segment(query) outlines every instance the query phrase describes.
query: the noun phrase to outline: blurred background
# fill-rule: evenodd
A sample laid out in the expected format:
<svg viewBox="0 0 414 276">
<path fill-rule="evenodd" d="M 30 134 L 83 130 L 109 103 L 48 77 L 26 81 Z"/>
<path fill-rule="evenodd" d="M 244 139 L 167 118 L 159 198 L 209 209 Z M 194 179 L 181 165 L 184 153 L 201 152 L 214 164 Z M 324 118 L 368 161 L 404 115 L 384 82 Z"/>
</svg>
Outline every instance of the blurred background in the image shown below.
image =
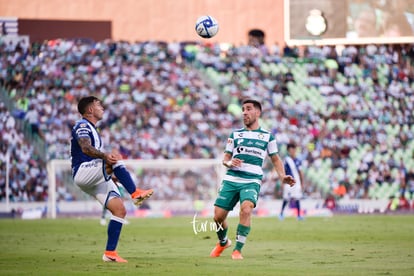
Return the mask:
<svg viewBox="0 0 414 276">
<path fill-rule="evenodd" d="M 200 1 L 182 0 L 98 1 L 22 0 L 10 1 L 0 0 L 0 133 L 0 206 L 3 216 L 20 215 L 26 211 L 36 209 L 45 217 L 52 207 L 58 215 L 99 213 L 100 209 L 80 192 L 72 183 L 69 164 L 70 130 L 79 116 L 75 105 L 82 96 L 93 94 L 103 99 L 106 109 L 105 117 L 98 126 L 108 150 L 117 148 L 129 162 L 129 167 L 142 187 L 156 189 L 144 210 L 129 209 L 137 216 L 156 215 L 168 216 L 199 211 L 210 216 L 218 184 L 223 171 L 219 165 L 227 138 L 232 129 L 242 127 L 240 103 L 245 96 L 260 99 L 264 109 L 261 124 L 276 136 L 281 156 L 285 156 L 287 143 L 294 142 L 298 145 L 305 181 L 303 200 L 304 210 L 309 215 L 323 215 L 338 212 L 358 213 L 395 211 L 410 212 L 414 209 L 414 119 L 413 115 L 414 91 L 414 0 L 335 1 L 331 0 L 258 0 Z M 280 207 L 280 182 L 267 163 L 257 212 L 261 215 L 276 215 Z M 195 19 L 204 14 L 212 15 L 218 20 L 220 28 L 216 37 L 207 40 L 198 37 L 195 31 Z M 209 160 L 208 164 L 195 162 L 190 160 Z"/>
</svg>

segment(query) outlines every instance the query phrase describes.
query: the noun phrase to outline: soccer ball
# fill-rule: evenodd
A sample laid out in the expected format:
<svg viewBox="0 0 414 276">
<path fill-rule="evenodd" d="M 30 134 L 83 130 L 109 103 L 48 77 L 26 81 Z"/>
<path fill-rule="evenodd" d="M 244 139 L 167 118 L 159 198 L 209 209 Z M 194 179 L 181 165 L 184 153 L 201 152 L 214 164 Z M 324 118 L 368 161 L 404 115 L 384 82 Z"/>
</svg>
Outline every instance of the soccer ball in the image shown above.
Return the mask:
<svg viewBox="0 0 414 276">
<path fill-rule="evenodd" d="M 197 19 L 195 29 L 198 35 L 204 38 L 210 38 L 216 35 L 219 29 L 219 26 L 217 21 L 214 17 L 206 15 L 202 16 Z"/>
</svg>

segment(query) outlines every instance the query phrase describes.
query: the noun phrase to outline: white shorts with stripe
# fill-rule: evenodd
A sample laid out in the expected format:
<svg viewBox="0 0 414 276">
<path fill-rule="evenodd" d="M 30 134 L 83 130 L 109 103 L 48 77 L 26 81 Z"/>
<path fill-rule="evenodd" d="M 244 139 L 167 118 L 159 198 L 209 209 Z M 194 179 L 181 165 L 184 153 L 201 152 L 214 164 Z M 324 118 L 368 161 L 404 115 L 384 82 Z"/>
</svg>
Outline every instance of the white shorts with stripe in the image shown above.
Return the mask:
<svg viewBox="0 0 414 276">
<path fill-rule="evenodd" d="M 293 186 L 291 186 L 287 184 L 282 184 L 284 185 L 283 190 L 283 198 L 284 200 L 297 199 L 301 199 L 303 195 L 302 194 L 302 189 L 300 183 L 297 183 Z"/>
<path fill-rule="evenodd" d="M 115 197 L 120 197 L 120 192 L 117 186 L 111 178 L 111 177 L 106 174 L 105 165 L 102 159 L 94 159 L 94 160 L 87 162 L 82 163 L 79 168 L 74 177 L 74 183 L 83 191 L 91 196 L 95 198 L 104 206 L 106 206 L 106 203 L 111 199 Z"/>
</svg>

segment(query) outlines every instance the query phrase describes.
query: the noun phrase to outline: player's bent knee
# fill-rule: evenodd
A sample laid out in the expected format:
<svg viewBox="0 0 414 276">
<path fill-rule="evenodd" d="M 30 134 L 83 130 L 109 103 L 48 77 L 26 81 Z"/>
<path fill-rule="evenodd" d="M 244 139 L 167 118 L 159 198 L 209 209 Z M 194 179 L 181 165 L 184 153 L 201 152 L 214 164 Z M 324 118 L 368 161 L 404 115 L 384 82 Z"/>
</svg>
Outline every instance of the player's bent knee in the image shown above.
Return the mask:
<svg viewBox="0 0 414 276">
<path fill-rule="evenodd" d="M 107 203 L 107 209 L 111 211 L 112 215 L 122 218 L 124 218 L 126 215 L 126 209 L 123 202 L 121 198 L 117 197 L 113 198 Z"/>
<path fill-rule="evenodd" d="M 255 205 L 252 201 L 248 200 L 244 200 L 241 205 L 241 208 L 248 208 L 253 209 Z"/>
<path fill-rule="evenodd" d="M 126 211 L 125 207 L 121 207 L 123 208 L 119 208 L 112 210 L 114 211 L 111 211 L 113 215 L 121 218 L 125 218 L 126 216 Z"/>
<path fill-rule="evenodd" d="M 214 218 L 213 218 L 216 223 L 222 223 L 225 219 L 225 217 L 223 216 L 214 216 Z"/>
<path fill-rule="evenodd" d="M 214 212 L 214 221 L 218 223 L 219 223 L 223 222 L 226 218 L 228 213 L 228 211 L 222 208 L 216 206 Z"/>
<path fill-rule="evenodd" d="M 254 207 L 254 203 L 250 201 L 246 200 L 241 204 L 240 211 L 240 215 L 242 216 L 246 216 L 251 215 L 252 211 Z"/>
</svg>

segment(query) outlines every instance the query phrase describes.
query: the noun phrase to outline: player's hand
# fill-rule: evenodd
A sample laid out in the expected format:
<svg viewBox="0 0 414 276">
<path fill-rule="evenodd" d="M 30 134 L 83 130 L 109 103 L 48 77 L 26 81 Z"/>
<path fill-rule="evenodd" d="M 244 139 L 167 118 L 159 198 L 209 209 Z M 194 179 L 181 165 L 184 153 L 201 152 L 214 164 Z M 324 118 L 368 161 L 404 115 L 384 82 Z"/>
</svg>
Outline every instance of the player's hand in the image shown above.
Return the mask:
<svg viewBox="0 0 414 276">
<path fill-rule="evenodd" d="M 113 165 L 119 160 L 120 160 L 116 154 L 112 154 L 113 153 L 109 154 L 105 154 L 105 158 L 104 159 L 108 165 Z"/>
<path fill-rule="evenodd" d="M 117 159 L 117 161 L 120 160 L 124 159 L 123 158 L 121 154 L 120 154 L 118 150 L 114 149 L 112 149 L 111 154 L 113 157 Z"/>
<path fill-rule="evenodd" d="M 290 175 L 285 175 L 282 179 L 282 183 L 289 184 L 287 185 L 294 186 L 296 182 L 294 178 Z"/>
<path fill-rule="evenodd" d="M 233 158 L 231 161 L 231 167 L 241 167 L 243 162 L 244 161 L 238 158 Z"/>
</svg>

